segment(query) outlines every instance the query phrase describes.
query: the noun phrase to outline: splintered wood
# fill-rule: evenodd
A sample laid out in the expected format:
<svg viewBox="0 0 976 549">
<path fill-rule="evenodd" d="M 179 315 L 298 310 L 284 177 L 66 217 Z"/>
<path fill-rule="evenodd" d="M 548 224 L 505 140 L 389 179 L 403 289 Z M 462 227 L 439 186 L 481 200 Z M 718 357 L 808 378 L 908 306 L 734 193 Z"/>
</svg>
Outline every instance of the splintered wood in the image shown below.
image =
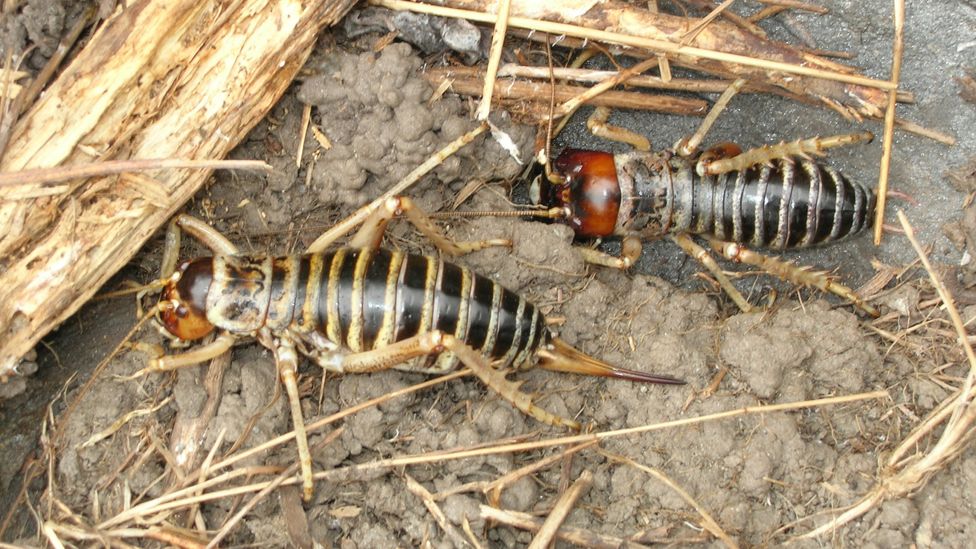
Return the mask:
<svg viewBox="0 0 976 549">
<path fill-rule="evenodd" d="M 512 1 L 508 27 L 637 48 L 645 53 L 666 54 L 669 62 L 726 78 L 739 77 L 768 90 L 826 105 L 849 118 L 881 117 L 886 105 L 886 90 L 895 89 L 891 82 L 861 77 L 853 68 L 766 38 L 727 21 L 713 20 L 706 26 L 700 26 L 700 19 L 657 13 L 629 4 L 583 0 L 548 2 Z M 372 4 L 399 10 L 462 18 L 477 22 L 494 23 L 495 0 L 444 0 L 428 3 L 393 0 L 371 0 Z"/>
<path fill-rule="evenodd" d="M 228 4 L 180 0 L 137 0 L 120 9 L 96 32 L 89 43 L 18 124 L 0 164 L 0 172 L 67 166 L 106 160 L 168 158 L 194 160 L 223 158 L 278 100 L 308 56 L 320 30 L 342 18 L 354 0 L 249 0 Z M 0 188 L 0 379 L 9 376 L 19 360 L 40 338 L 83 305 L 208 178 L 210 170 L 173 169 L 134 176 L 109 175 L 51 184 L 17 184 Z"/>
</svg>

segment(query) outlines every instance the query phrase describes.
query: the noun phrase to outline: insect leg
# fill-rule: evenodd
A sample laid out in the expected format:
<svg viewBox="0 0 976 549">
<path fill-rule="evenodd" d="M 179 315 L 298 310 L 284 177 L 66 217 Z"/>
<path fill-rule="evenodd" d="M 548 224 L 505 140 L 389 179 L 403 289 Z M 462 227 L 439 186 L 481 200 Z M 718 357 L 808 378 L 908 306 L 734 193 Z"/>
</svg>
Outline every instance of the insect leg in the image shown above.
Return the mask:
<svg viewBox="0 0 976 549">
<path fill-rule="evenodd" d="M 186 214 L 178 214 L 171 223 L 171 226 L 184 230 L 209 248 L 217 255 L 233 255 L 239 253 L 238 248 L 214 228 L 202 220 Z"/>
<path fill-rule="evenodd" d="M 707 133 L 718 117 L 724 110 L 732 99 L 746 83 L 746 80 L 740 78 L 732 82 L 729 86 L 723 93 L 703 120 L 699 127 L 693 135 L 681 140 L 675 147 L 676 152 L 681 156 L 689 157 L 694 155 Z"/>
<path fill-rule="evenodd" d="M 699 175 L 715 175 L 728 172 L 744 170 L 755 165 L 767 163 L 780 158 L 819 156 L 825 155 L 825 149 L 864 142 L 870 142 L 873 138 L 873 133 L 865 131 L 851 134 L 842 134 L 824 138 L 815 137 L 808 139 L 759 147 L 743 152 L 733 157 L 713 160 L 701 159 L 696 168 Z"/>
<path fill-rule="evenodd" d="M 460 255 L 493 246 L 511 246 L 511 241 L 506 239 L 495 239 L 466 242 L 455 242 L 448 238 L 418 206 L 409 197 L 394 197 L 389 199 L 366 220 L 361 228 L 349 242 L 349 246 L 355 248 L 374 249 L 378 247 L 386 226 L 391 218 L 403 216 L 423 234 L 436 245 L 439 250 L 450 255 Z"/>
<path fill-rule="evenodd" d="M 290 406 L 301 469 L 303 492 L 303 499 L 307 502 L 311 500 L 313 493 L 312 465 L 305 426 L 301 408 L 299 391 L 297 383 L 297 366 L 298 358 L 295 345 L 291 340 L 283 337 L 273 342 L 271 335 L 265 330 L 260 336 L 262 343 L 273 350 L 279 376 L 286 389 Z"/>
<path fill-rule="evenodd" d="M 587 129 L 594 135 L 608 140 L 621 142 L 629 144 L 639 151 L 643 151 L 647 152 L 651 151 L 651 143 L 646 137 L 630 130 L 622 127 L 609 124 L 608 120 L 611 113 L 611 108 L 602 106 L 596 108 L 587 120 Z"/>
<path fill-rule="evenodd" d="M 505 372 L 492 368 L 486 359 L 471 347 L 453 336 L 439 331 L 431 331 L 401 341 L 380 349 L 343 356 L 341 370 L 347 373 L 356 373 L 371 372 L 390 368 L 414 358 L 439 352 L 448 351 L 452 353 L 490 388 L 522 412 L 547 424 L 566 426 L 575 429 L 580 429 L 577 422 L 550 413 L 532 403 L 532 398 L 519 390 L 520 382 L 512 382 L 505 379 Z"/>
<path fill-rule="evenodd" d="M 766 272 L 799 286 L 813 287 L 825 292 L 829 292 L 847 300 L 873 317 L 878 317 L 879 313 L 874 307 L 866 303 L 854 290 L 836 281 L 823 272 L 815 271 L 807 267 L 798 266 L 788 261 L 768 256 L 749 249 L 737 243 L 727 242 L 706 237 L 711 247 L 729 260 L 745 263 L 759 268 Z"/>
<path fill-rule="evenodd" d="M 132 377 L 137 377 L 150 372 L 160 372 L 173 370 L 211 360 L 232 347 L 236 339 L 231 333 L 221 332 L 214 341 L 177 355 L 167 355 L 151 359 L 147 367 L 137 373 Z"/>
<path fill-rule="evenodd" d="M 692 239 L 687 233 L 670 234 L 670 238 L 684 250 L 689 255 L 696 259 L 709 270 L 727 294 L 743 312 L 751 312 L 753 308 L 737 289 L 736 289 L 720 267 L 706 250 L 695 242 Z"/>
<path fill-rule="evenodd" d="M 576 247 L 584 261 L 587 263 L 624 270 L 629 268 L 634 265 L 639 258 L 642 250 L 642 244 L 639 237 L 631 234 L 624 237 L 621 246 L 621 256 L 617 257 L 596 249 L 585 247 Z"/>
<path fill-rule="evenodd" d="M 152 282 L 136 294 L 137 317 L 141 318 L 144 313 L 142 305 L 143 300 L 146 295 L 158 292 L 165 284 L 168 279 L 172 276 L 176 269 L 179 258 L 181 242 L 181 230 L 176 217 L 174 217 L 167 226 L 160 269 L 160 278 Z"/>
</svg>

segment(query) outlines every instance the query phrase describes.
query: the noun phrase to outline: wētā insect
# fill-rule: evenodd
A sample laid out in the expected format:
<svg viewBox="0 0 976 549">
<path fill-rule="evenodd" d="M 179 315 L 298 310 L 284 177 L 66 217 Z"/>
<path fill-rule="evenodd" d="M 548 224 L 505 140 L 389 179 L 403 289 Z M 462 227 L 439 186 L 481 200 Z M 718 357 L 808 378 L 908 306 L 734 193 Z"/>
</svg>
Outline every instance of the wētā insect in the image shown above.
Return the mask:
<svg viewBox="0 0 976 549">
<path fill-rule="evenodd" d="M 816 138 L 742 152 L 734 144 L 724 144 L 698 154 L 696 144 L 653 153 L 645 139 L 627 135 L 625 141 L 645 144 L 640 150 L 618 154 L 567 148 L 557 159 L 549 182 L 540 177 L 531 182 L 530 199 L 547 211 L 533 214 L 569 225 L 579 238 L 623 237 L 621 258 L 584 247 L 583 256 L 588 262 L 619 268 L 628 268 L 641 256 L 642 240 L 667 236 L 708 268 L 738 306 L 746 312 L 752 309 L 705 250 L 688 235 L 700 235 L 715 251 L 732 261 L 749 263 L 793 283 L 835 293 L 875 317 L 878 312 L 852 290 L 826 275 L 751 250 L 745 246 L 781 251 L 829 243 L 855 235 L 871 225 L 877 198 L 874 189 L 850 180 L 831 167 L 810 158 L 827 148 L 873 139 L 869 132 L 820 139 Z M 608 111 L 598 109 L 588 125 L 602 128 L 602 135 L 620 136 L 620 128 L 605 129 Z"/>
<path fill-rule="evenodd" d="M 298 447 L 305 500 L 311 497 L 313 488 L 311 462 L 296 382 L 299 353 L 331 373 L 366 373 L 392 368 L 413 372 L 444 373 L 463 363 L 502 397 L 527 414 L 550 424 L 579 428 L 579 424 L 541 410 L 505 376 L 505 369 L 534 367 L 653 383 L 677 384 L 684 383 L 670 377 L 617 368 L 576 350 L 551 333 L 537 307 L 486 277 L 437 258 L 382 249 L 378 246 L 388 220 L 402 214 L 446 253 L 458 254 L 508 242 L 499 240 L 455 243 L 447 239 L 408 198 L 391 198 L 370 216 L 346 248 L 325 252 L 331 241 L 320 239 L 307 254 L 277 257 L 239 254 L 237 248 L 208 224 L 183 214 L 172 221 L 163 263 L 162 296 L 156 308 L 156 318 L 165 335 L 181 342 L 197 341 L 216 331 L 218 336 L 210 343 L 178 355 L 156 357 L 138 374 L 171 370 L 205 361 L 224 353 L 241 337 L 253 336 L 274 354 L 280 378 L 288 395 Z M 185 261 L 174 270 L 181 228 L 213 249 L 215 256 Z"/>
</svg>

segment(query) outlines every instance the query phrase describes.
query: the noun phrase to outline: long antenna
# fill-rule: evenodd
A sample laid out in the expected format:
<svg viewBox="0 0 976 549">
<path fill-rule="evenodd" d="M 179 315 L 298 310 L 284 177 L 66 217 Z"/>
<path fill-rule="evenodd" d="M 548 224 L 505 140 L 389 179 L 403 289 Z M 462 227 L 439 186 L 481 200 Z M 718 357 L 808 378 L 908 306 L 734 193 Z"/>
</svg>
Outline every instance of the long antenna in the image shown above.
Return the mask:
<svg viewBox="0 0 976 549">
<path fill-rule="evenodd" d="M 493 211 L 465 211 L 433 212 L 428 214 L 429 217 L 435 219 L 447 219 L 464 218 L 487 217 L 537 217 L 547 219 L 559 219 L 564 217 L 564 213 L 562 208 L 555 207 L 545 210 L 536 209 Z"/>
</svg>

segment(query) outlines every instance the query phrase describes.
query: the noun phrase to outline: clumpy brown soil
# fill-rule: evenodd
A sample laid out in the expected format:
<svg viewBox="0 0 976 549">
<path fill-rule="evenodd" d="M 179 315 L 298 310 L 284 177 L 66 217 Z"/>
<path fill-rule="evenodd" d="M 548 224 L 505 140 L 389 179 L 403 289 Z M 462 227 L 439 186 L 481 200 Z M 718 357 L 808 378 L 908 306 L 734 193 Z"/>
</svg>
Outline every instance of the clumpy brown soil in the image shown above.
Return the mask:
<svg viewBox="0 0 976 549">
<path fill-rule="evenodd" d="M 874 485 L 882 457 L 927 413 L 950 394 L 947 381 L 964 375 L 962 352 L 946 343 L 952 333 L 931 333 L 893 345 L 844 306 L 805 292 L 781 296 L 766 312 L 735 315 L 722 295 L 675 288 L 673 282 L 637 273 L 587 268 L 571 245 L 572 235 L 567 227 L 517 220 L 481 219 L 447 226 L 454 239 L 511 238 L 513 249 L 490 249 L 456 259 L 540 304 L 564 340 L 615 365 L 676 376 L 689 382 L 681 387 L 652 386 L 533 370 L 515 374 L 542 407 L 603 431 L 696 417 L 761 404 L 784 403 L 884 389 L 892 399 L 732 418 L 613 439 L 503 487 L 498 507 L 546 516 L 566 483 L 590 470 L 594 483 L 565 523 L 638 542 L 720 545 L 702 530 L 700 516 L 674 490 L 644 472 L 607 457 L 617 454 L 661 471 L 693 497 L 734 538 L 744 545 L 774 545 L 825 520 L 819 513 L 852 503 Z M 188 211 L 210 221 L 244 251 L 286 253 L 303 249 L 326 227 L 382 192 L 437 149 L 472 127 L 470 101 L 447 96 L 428 104 L 432 90 L 416 73 L 423 63 L 406 45 L 394 44 L 377 54 L 324 51 L 309 64 L 310 74 L 251 135 L 234 156 L 264 159 L 277 168 L 273 176 L 221 175 Z M 54 423 L 65 432 L 51 467 L 52 493 L 86 525 L 95 525 L 134 504 L 166 494 L 187 470 L 174 473 L 188 449 L 169 445 L 171 425 L 201 413 L 207 400 L 204 367 L 123 380 L 146 364 L 146 354 L 129 349 L 111 362 L 69 417 L 58 402 Z M 470 482 L 488 481 L 563 450 L 558 447 L 367 471 L 317 483 L 313 501 L 296 509 L 293 492 L 278 491 L 258 504 L 225 540 L 225 545 L 315 543 L 326 547 L 453 546 L 453 542 L 406 484 L 407 474 L 436 495 Z M 315 471 L 330 471 L 395 456 L 471 447 L 500 440 L 553 438 L 567 434 L 526 417 L 473 378 L 463 378 L 369 408 L 309 437 L 313 448 L 341 425 L 339 438 L 313 452 Z M 799 544 L 863 546 L 964 546 L 973 538 L 976 459 L 969 450 L 913 498 L 889 501 L 829 538 Z M 198 461 L 220 440 L 218 458 L 242 437 L 245 450 L 291 430 L 287 400 L 277 393 L 273 357 L 253 341 L 236 346 L 221 386 L 219 405 L 199 446 Z M 427 380 L 426 376 L 396 371 L 322 379 L 321 371 L 306 363 L 300 380 L 307 423 L 364 401 Z M 450 160 L 409 194 L 430 210 L 450 205 L 462 185 L 474 179 L 493 181 L 515 177 L 521 169 L 491 139 L 483 139 Z M 82 313 L 105 321 L 114 337 L 93 339 L 89 321 L 69 323 L 51 345 L 72 368 L 91 365 L 132 325 L 130 301 L 117 306 L 98 304 Z M 489 500 L 476 490 L 437 499 L 450 524 L 461 531 L 465 522 L 486 547 L 525 546 L 532 534 L 480 520 L 479 506 Z M 913 282 L 884 298 L 885 306 L 904 312 L 880 327 L 890 331 L 921 321 L 920 296 L 931 291 Z M 201 505 L 202 524 L 213 533 L 248 500 L 228 495 Z M 332 142 L 326 150 L 309 134 L 301 168 L 294 164 L 303 102 L 314 106 L 312 121 Z M 292 465 L 298 454 L 289 442 L 236 464 L 235 468 Z M 394 223 L 385 244 L 415 251 L 433 251 L 406 223 Z M 126 276 L 150 279 L 157 267 L 161 240 L 151 244 Z M 483 188 L 466 207 L 507 209 L 502 186 Z M 499 118 L 498 123 L 527 153 L 533 132 Z M 141 411 L 111 436 L 85 443 L 134 410 Z M 5 463 L 1 486 L 15 486 L 19 459 Z M 134 338 L 143 344 L 162 344 L 162 337 L 147 326 Z M 23 527 L 9 530 L 10 539 L 31 534 L 34 525 L 22 514 Z M 73 523 L 62 510 L 44 517 Z M 64 400 L 72 401 L 80 383 L 73 382 Z M 170 517 L 170 524 L 184 526 L 185 518 Z M 201 251 L 190 244 L 183 256 Z"/>
</svg>

